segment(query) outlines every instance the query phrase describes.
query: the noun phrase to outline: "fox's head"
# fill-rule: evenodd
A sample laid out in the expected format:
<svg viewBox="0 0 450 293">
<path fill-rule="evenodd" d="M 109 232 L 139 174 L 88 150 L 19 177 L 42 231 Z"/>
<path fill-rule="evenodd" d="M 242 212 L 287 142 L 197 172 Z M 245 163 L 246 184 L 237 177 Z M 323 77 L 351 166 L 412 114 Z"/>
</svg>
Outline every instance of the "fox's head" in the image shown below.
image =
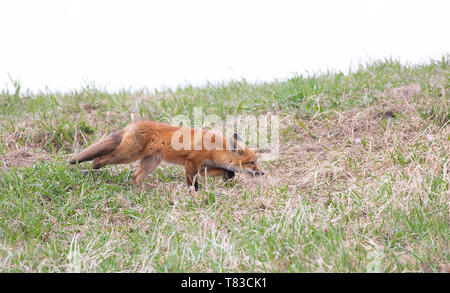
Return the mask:
<svg viewBox="0 0 450 293">
<path fill-rule="evenodd" d="M 239 136 L 235 133 L 231 139 L 230 137 L 229 149 L 228 151 L 232 154 L 231 161 L 227 162 L 227 166 L 229 170 L 236 172 L 244 172 L 254 176 L 264 175 L 264 173 L 259 166 L 257 162 L 260 157 L 260 155 L 249 149 L 242 141 Z"/>
</svg>

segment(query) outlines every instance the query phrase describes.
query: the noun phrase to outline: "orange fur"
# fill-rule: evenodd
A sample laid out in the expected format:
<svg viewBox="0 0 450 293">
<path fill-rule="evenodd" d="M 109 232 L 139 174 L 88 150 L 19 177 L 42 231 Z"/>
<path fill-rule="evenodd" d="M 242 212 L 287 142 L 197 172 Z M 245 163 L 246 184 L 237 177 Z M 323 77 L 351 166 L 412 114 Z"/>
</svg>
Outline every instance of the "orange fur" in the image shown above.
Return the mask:
<svg viewBox="0 0 450 293">
<path fill-rule="evenodd" d="M 70 160 L 69 163 L 73 164 L 80 162 L 94 160 L 92 168 L 97 169 L 109 164 L 125 164 L 140 160 L 140 164 L 133 177 L 133 182 L 140 186 L 147 176 L 158 166 L 161 161 L 182 165 L 185 167 L 186 181 L 189 186 L 194 185 L 198 190 L 198 184 L 194 177 L 198 174 L 202 176 L 224 176 L 224 179 L 230 179 L 234 176 L 234 172 L 246 172 L 253 175 L 262 175 L 263 173 L 257 164 L 258 155 L 237 139 L 237 135 L 229 140 L 220 134 L 201 129 L 184 128 L 151 121 L 138 121 L 130 124 L 119 132 L 107 137 L 92 145 Z M 172 146 L 172 137 L 179 130 L 191 137 L 190 149 L 177 149 Z M 204 136 L 209 135 L 211 141 L 218 146 L 213 149 L 194 143 L 194 136 L 200 133 Z"/>
</svg>

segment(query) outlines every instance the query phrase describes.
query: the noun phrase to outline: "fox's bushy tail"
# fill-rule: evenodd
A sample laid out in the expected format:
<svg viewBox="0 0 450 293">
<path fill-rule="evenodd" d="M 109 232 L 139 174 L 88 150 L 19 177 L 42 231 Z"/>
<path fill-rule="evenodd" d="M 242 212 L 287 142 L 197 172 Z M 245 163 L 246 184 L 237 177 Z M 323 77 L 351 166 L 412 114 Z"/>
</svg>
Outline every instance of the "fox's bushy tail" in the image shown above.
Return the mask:
<svg viewBox="0 0 450 293">
<path fill-rule="evenodd" d="M 120 144 L 122 140 L 122 133 L 120 132 L 111 135 L 101 140 L 90 146 L 74 157 L 68 162 L 71 164 L 80 163 L 86 161 L 90 161 L 96 158 L 107 155 L 114 151 Z"/>
</svg>

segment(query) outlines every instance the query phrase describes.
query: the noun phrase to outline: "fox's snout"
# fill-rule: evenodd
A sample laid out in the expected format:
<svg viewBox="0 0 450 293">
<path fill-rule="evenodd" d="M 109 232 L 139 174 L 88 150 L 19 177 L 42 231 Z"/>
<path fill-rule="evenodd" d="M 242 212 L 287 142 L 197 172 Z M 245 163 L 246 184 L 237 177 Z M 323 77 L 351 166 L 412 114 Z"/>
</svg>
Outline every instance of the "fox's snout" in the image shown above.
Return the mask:
<svg viewBox="0 0 450 293">
<path fill-rule="evenodd" d="M 264 175 L 264 172 L 260 171 L 251 170 L 247 170 L 247 174 L 248 173 L 253 176 L 260 176 Z"/>
<path fill-rule="evenodd" d="M 250 168 L 244 168 L 246 172 L 253 176 L 260 176 L 264 175 L 264 173 L 256 164 Z"/>
</svg>

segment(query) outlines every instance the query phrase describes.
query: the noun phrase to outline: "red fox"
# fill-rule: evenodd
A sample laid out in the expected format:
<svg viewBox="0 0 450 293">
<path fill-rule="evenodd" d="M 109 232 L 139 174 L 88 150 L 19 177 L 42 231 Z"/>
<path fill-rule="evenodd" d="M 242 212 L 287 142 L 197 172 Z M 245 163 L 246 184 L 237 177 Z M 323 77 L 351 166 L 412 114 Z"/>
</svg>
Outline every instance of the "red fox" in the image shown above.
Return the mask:
<svg viewBox="0 0 450 293">
<path fill-rule="evenodd" d="M 143 183 L 148 175 L 158 166 L 161 161 L 182 165 L 185 169 L 187 184 L 198 190 L 198 183 L 195 175 L 223 176 L 225 180 L 230 180 L 235 176 L 235 172 L 243 172 L 255 176 L 264 175 L 257 163 L 260 156 L 248 148 L 235 133 L 232 138 L 227 139 L 223 135 L 203 129 L 196 129 L 170 125 L 151 121 L 138 121 L 130 124 L 120 131 L 104 138 L 87 148 L 70 160 L 69 164 L 74 164 L 93 160 L 93 169 L 98 169 L 108 164 L 127 164 L 140 159 L 140 164 L 133 176 L 133 182 L 137 185 L 143 187 Z M 205 144 L 203 139 L 198 140 L 194 137 L 208 137 L 210 144 Z"/>
</svg>

